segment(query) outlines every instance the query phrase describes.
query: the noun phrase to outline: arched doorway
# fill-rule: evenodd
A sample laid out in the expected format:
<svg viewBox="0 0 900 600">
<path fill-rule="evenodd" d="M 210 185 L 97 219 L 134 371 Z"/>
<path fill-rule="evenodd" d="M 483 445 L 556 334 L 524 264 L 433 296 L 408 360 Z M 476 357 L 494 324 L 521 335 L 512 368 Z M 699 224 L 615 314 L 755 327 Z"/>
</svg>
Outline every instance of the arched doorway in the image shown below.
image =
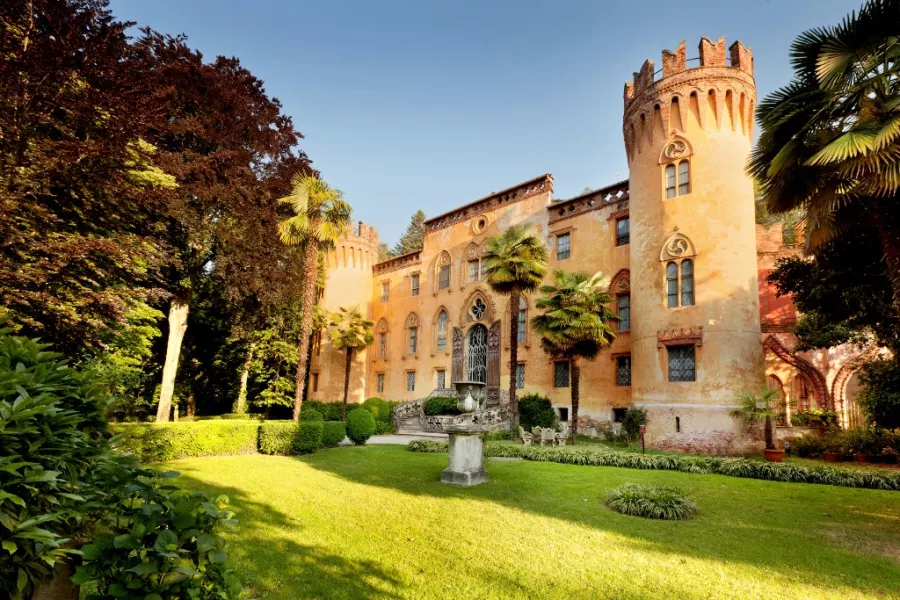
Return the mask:
<svg viewBox="0 0 900 600">
<path fill-rule="evenodd" d="M 783 387 L 781 380 L 775 375 L 769 374 L 766 378 L 768 388 L 773 389 L 778 393 L 774 401 L 775 405 L 776 419 L 776 424 L 780 426 L 784 426 L 788 424 L 788 413 L 785 393 Z"/>
<path fill-rule="evenodd" d="M 487 383 L 488 341 L 488 332 L 487 327 L 481 324 L 475 324 L 470 329 L 467 336 L 466 353 L 466 380 Z"/>
</svg>

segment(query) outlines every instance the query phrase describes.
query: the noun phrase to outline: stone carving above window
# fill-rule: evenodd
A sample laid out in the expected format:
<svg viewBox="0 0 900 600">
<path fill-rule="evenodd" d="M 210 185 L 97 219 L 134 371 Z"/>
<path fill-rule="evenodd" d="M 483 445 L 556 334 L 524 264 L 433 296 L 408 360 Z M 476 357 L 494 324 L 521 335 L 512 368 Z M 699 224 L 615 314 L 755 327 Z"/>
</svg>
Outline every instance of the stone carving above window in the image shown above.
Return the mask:
<svg viewBox="0 0 900 600">
<path fill-rule="evenodd" d="M 470 293 L 461 309 L 459 322 L 461 326 L 467 323 L 484 322 L 491 323 L 496 318 L 497 312 L 493 299 L 480 286 Z"/>
<path fill-rule="evenodd" d="M 408 317 L 406 321 L 406 328 L 414 327 L 418 327 L 419 323 L 419 319 L 415 313 L 411 313 Z"/>
<path fill-rule="evenodd" d="M 614 277 L 611 282 L 609 287 L 609 291 L 614 294 L 625 294 L 630 292 L 630 271 L 627 269 L 621 269 Z"/>
<path fill-rule="evenodd" d="M 658 331 L 658 348 L 662 348 L 667 346 L 693 344 L 699 347 L 702 346 L 703 326 L 693 326 L 686 328 L 682 328 L 666 329 Z"/>
<path fill-rule="evenodd" d="M 481 298 L 476 298 L 470 310 L 471 315 L 475 320 L 480 321 L 483 317 L 487 310 L 487 306 Z"/>
<path fill-rule="evenodd" d="M 659 158 L 659 164 L 662 164 L 685 158 L 693 154 L 693 150 L 691 144 L 683 136 L 676 135 L 665 144 L 662 152 Z"/>
<path fill-rule="evenodd" d="M 661 252 L 660 259 L 662 261 L 676 260 L 696 256 L 696 251 L 694 245 L 687 236 L 675 230 L 667 239 L 663 245 Z"/>
</svg>

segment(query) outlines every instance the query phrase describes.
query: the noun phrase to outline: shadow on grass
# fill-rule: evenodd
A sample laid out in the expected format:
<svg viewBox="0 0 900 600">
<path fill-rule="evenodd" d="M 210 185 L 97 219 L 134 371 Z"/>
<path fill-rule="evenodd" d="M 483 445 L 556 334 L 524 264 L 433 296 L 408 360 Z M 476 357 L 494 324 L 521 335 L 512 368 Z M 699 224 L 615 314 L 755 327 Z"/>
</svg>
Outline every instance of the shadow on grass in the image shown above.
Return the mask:
<svg viewBox="0 0 900 600">
<path fill-rule="evenodd" d="M 399 586 L 399 580 L 375 561 L 352 561 L 319 547 L 297 543 L 289 537 L 303 527 L 300 522 L 266 504 L 251 500 L 245 492 L 237 488 L 210 484 L 183 473 L 176 481 L 179 487 L 227 495 L 239 522 L 239 533 L 230 536 L 228 548 L 232 564 L 238 571 L 245 588 L 245 597 L 260 599 L 290 596 L 314 598 L 347 599 L 367 598 L 388 599 L 399 597 L 390 590 Z"/>
<path fill-rule="evenodd" d="M 439 483 L 440 473 L 446 465 L 446 454 L 431 455 L 409 453 L 403 446 L 333 449 L 295 459 L 354 483 L 388 488 L 407 494 L 491 502 L 548 517 L 565 520 L 624 536 L 650 551 L 713 561 L 748 565 L 766 570 L 768 578 L 815 583 L 820 589 L 858 589 L 878 598 L 900 581 L 900 562 L 886 559 L 882 552 L 861 554 L 828 543 L 826 531 L 834 522 L 851 521 L 860 541 L 869 536 L 900 551 L 899 509 L 900 493 L 752 480 L 709 475 L 530 462 L 489 462 L 487 468 L 492 481 L 476 488 L 460 488 Z M 627 482 L 677 484 L 688 490 L 700 504 L 701 514 L 698 520 L 683 522 L 661 522 L 616 514 L 597 503 L 608 490 Z"/>
</svg>

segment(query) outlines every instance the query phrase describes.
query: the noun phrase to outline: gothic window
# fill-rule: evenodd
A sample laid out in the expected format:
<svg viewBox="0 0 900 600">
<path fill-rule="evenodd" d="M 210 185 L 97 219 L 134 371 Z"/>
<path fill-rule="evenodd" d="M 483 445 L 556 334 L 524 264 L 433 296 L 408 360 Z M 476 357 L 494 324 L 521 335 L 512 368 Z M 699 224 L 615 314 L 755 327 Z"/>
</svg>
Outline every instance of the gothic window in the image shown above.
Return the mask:
<svg viewBox="0 0 900 600">
<path fill-rule="evenodd" d="M 690 190 L 690 175 L 689 160 L 683 160 L 678 163 L 678 196 L 689 194 Z"/>
<path fill-rule="evenodd" d="M 436 384 L 437 389 L 441 390 L 446 389 L 446 372 L 443 370 L 436 370 Z"/>
<path fill-rule="evenodd" d="M 408 371 L 406 374 L 406 390 L 410 392 L 415 391 L 415 385 L 416 375 L 415 371 Z"/>
<path fill-rule="evenodd" d="M 486 383 L 487 379 L 488 335 L 488 330 L 484 325 L 476 324 L 469 330 L 467 342 L 466 355 L 466 376 L 469 381 L 474 381 Z"/>
<path fill-rule="evenodd" d="M 418 296 L 419 294 L 420 282 L 420 278 L 418 274 L 411 275 L 411 296 Z"/>
<path fill-rule="evenodd" d="M 475 321 L 481 320 L 485 313 L 487 309 L 485 302 L 480 298 L 476 298 L 471 307 L 470 312 Z"/>
<path fill-rule="evenodd" d="M 617 314 L 621 320 L 618 323 L 618 331 L 626 331 L 630 330 L 630 294 L 621 294 L 617 296 Z"/>
<path fill-rule="evenodd" d="M 570 371 L 568 361 L 556 361 L 554 364 L 554 387 L 561 388 L 565 388 L 569 387 Z"/>
<path fill-rule="evenodd" d="M 417 315 L 415 313 L 411 313 L 407 318 L 405 326 L 406 330 L 407 354 L 412 355 L 416 355 L 418 352 L 418 331 L 419 323 Z"/>
<path fill-rule="evenodd" d="M 557 260 L 567 260 L 570 256 L 570 233 L 565 233 L 556 236 L 557 243 L 557 254 L 556 256 Z"/>
<path fill-rule="evenodd" d="M 516 367 L 515 379 L 515 384 L 517 389 L 521 389 L 525 387 L 525 363 L 518 363 Z"/>
<path fill-rule="evenodd" d="M 674 164 L 670 164 L 665 167 L 666 189 L 666 197 L 667 199 L 675 197 L 676 193 L 676 168 Z"/>
<path fill-rule="evenodd" d="M 478 259 L 468 261 L 468 278 L 469 282 L 477 282 L 480 278 L 480 260 Z"/>
<path fill-rule="evenodd" d="M 631 386 L 631 356 L 620 356 L 616 358 L 616 386 Z"/>
<path fill-rule="evenodd" d="M 437 275 L 437 284 L 438 290 L 448 289 L 450 288 L 451 274 L 451 258 L 448 252 L 445 251 L 440 254 L 436 267 Z"/>
<path fill-rule="evenodd" d="M 691 189 L 690 174 L 690 165 L 689 160 L 685 159 L 665 166 L 665 190 L 667 199 L 689 194 Z"/>
<path fill-rule="evenodd" d="M 694 288 L 693 263 L 691 259 L 684 259 L 681 264 L 681 306 L 692 306 L 694 303 Z"/>
<path fill-rule="evenodd" d="M 619 246 L 630 244 L 630 217 L 624 217 L 616 220 L 616 245 Z"/>
<path fill-rule="evenodd" d="M 517 322 L 518 322 L 517 341 L 519 343 L 525 343 L 527 339 L 527 302 L 525 298 L 520 296 L 519 303 L 519 308 Z"/>
<path fill-rule="evenodd" d="M 442 309 L 438 316 L 437 321 L 436 348 L 439 351 L 445 351 L 447 346 L 448 320 L 449 322 L 448 313 Z"/>
<path fill-rule="evenodd" d="M 384 391 L 385 376 L 382 372 L 376 375 L 376 391 L 379 393 L 383 393 Z"/>
<path fill-rule="evenodd" d="M 669 262 L 666 266 L 666 279 L 667 301 L 667 308 L 673 308 L 678 306 L 678 265 L 674 262 Z"/>
<path fill-rule="evenodd" d="M 377 339 L 377 358 L 385 359 L 387 357 L 388 335 L 388 328 L 386 320 L 382 318 L 379 322 L 376 329 Z"/>
<path fill-rule="evenodd" d="M 667 347 L 668 353 L 669 382 L 691 382 L 696 380 L 696 368 L 695 345 L 691 344 L 685 345 L 673 345 Z"/>
</svg>

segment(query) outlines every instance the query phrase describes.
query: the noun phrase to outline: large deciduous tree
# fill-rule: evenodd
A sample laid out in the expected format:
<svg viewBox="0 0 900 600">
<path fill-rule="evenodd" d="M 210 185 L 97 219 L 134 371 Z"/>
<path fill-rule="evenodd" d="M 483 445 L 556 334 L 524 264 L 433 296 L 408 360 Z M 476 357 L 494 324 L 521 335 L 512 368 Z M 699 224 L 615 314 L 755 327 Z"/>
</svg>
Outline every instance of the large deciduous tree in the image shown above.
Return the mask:
<svg viewBox="0 0 900 600">
<path fill-rule="evenodd" d="M 165 297 L 159 274 L 172 260 L 164 239 L 166 224 L 162 217 L 168 192 L 176 185 L 175 180 L 155 166 L 155 148 L 140 137 L 148 123 L 162 116 L 154 97 L 153 83 L 143 76 L 142 60 L 132 54 L 125 31 L 130 23 L 115 21 L 103 0 L 11 0 L 0 3 L 0 252 L 0 304 L 8 307 L 12 321 L 30 336 L 40 336 L 71 356 L 100 351 L 128 325 L 127 315 L 136 308 Z"/>
<path fill-rule="evenodd" d="M 762 132 L 748 165 L 749 172 L 756 178 L 769 209 L 774 213 L 803 208 L 806 238 L 810 247 L 820 246 L 842 229 L 838 211 L 850 210 L 866 218 L 878 236 L 892 287 L 894 309 L 900 313 L 900 142 L 900 48 L 897 41 L 900 19 L 900 2 L 889 0 L 870 0 L 856 13 L 852 13 L 839 25 L 814 29 L 801 34 L 790 49 L 795 78 L 786 86 L 769 95 L 759 104 L 757 115 Z"/>
<path fill-rule="evenodd" d="M 547 271 L 547 262 L 548 252 L 545 244 L 531 228 L 525 225 L 514 225 L 504 230 L 500 235 L 489 237 L 487 243 L 488 252 L 483 259 L 484 267 L 488 283 L 494 291 L 509 297 L 509 309 L 510 335 L 509 342 L 510 352 L 509 371 L 510 375 L 509 390 L 511 413 L 510 439 L 514 440 L 519 422 L 516 389 L 516 373 L 518 362 L 519 319 L 520 299 L 523 295 L 534 291 L 540 286 Z"/>
<path fill-rule="evenodd" d="M 345 350 L 345 368 L 343 394 L 342 419 L 346 422 L 346 416 L 351 368 L 354 354 L 372 344 L 374 340 L 374 322 L 364 318 L 357 307 L 349 308 L 340 307 L 338 312 L 331 314 L 329 318 L 329 333 L 332 345 L 336 350 Z"/>
<path fill-rule="evenodd" d="M 290 208 L 292 215 L 279 223 L 280 239 L 288 246 L 303 246 L 304 286 L 302 297 L 303 313 L 300 326 L 299 347 L 293 413 L 293 420 L 299 422 L 305 385 L 305 375 L 309 359 L 309 338 L 312 333 L 315 301 L 318 278 L 316 269 L 320 251 L 330 250 L 350 225 L 351 209 L 340 191 L 331 187 L 324 181 L 312 175 L 303 175 L 294 180 L 291 194 L 279 200 Z"/>
<path fill-rule="evenodd" d="M 579 272 L 568 273 L 560 269 L 553 272 L 553 283 L 541 286 L 540 292 L 544 295 L 536 301 L 536 307 L 542 312 L 532 319 L 532 328 L 540 336 L 542 349 L 553 358 L 567 361 L 569 365 L 571 397 L 572 442 L 576 444 L 580 393 L 580 370 L 577 364 L 579 359 L 593 359 L 602 348 L 609 346 L 615 335 L 609 323 L 619 319 L 609 308 L 611 297 L 604 284 L 609 284 L 598 271 L 594 276 Z"/>
<path fill-rule="evenodd" d="M 180 262 L 166 273 L 170 293 L 168 341 L 156 420 L 168 421 L 182 345 L 192 298 L 200 280 L 209 276 L 220 281 L 225 298 L 236 304 L 255 296 L 262 302 L 279 290 L 293 274 L 281 265 L 298 263 L 277 240 L 278 213 L 277 198 L 287 192 L 287 183 L 295 173 L 310 171 L 307 157 L 295 148 L 301 137 L 288 117 L 282 114 L 280 102 L 267 96 L 261 81 L 240 65 L 238 59 L 219 57 L 209 64 L 180 37 L 165 36 L 146 29 L 134 45 L 134 53 L 145 66 L 145 75 L 152 85 L 154 102 L 165 109 L 146 131 L 147 139 L 160 151 L 159 162 L 163 169 L 174 176 L 179 186 L 167 204 L 170 244 L 179 251 Z"/>
</svg>

